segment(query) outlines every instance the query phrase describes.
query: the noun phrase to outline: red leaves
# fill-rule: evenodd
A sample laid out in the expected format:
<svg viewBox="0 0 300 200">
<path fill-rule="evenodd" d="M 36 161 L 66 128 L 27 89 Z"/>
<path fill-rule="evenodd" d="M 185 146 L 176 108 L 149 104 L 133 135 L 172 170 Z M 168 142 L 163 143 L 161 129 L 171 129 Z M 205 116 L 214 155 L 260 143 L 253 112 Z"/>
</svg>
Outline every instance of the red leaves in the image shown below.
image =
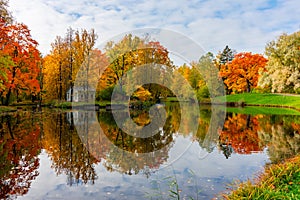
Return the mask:
<svg viewBox="0 0 300 200">
<path fill-rule="evenodd" d="M 237 114 L 231 117 L 228 117 L 224 124 L 224 128 L 223 130 L 219 132 L 220 136 L 220 142 L 223 144 L 227 145 L 231 145 L 235 152 L 241 154 L 249 154 L 253 152 L 259 151 L 263 151 L 262 150 L 263 147 L 260 147 L 259 143 L 260 141 L 258 135 L 258 131 L 260 128 L 258 121 L 258 117 L 257 116 L 253 117 L 254 116 L 239 114 Z"/>
<path fill-rule="evenodd" d="M 38 155 L 41 149 L 40 137 L 41 131 L 38 121 L 34 120 L 33 119 L 30 113 L 23 112 L 25 113 L 14 113 L 13 115 L 4 117 L 1 120 L 2 122 L 0 130 L 2 134 L 0 138 L 0 149 L 2 146 L 2 150 L 0 152 L 0 157 L 4 160 L 0 163 L 0 167 L 2 171 L 0 178 L 1 178 L 0 185 L 0 199 L 9 199 L 18 195 L 23 195 L 27 193 L 32 181 L 38 176 L 39 160 Z"/>
<path fill-rule="evenodd" d="M 30 94 L 39 92 L 40 88 L 39 84 L 37 80 L 40 71 L 39 67 L 41 59 L 40 57 L 40 53 L 37 49 L 38 44 L 31 36 L 27 26 L 23 24 L 7 24 L 0 20 L 0 37 L 1 55 L 9 56 L 14 64 L 9 66 L 6 70 L 7 78 L 4 82 L 4 86 L 5 86 L 2 90 L 2 95 L 6 95 L 12 92 L 25 92 L 26 94 Z M 5 97 L 9 98 L 9 95 Z M 2 67 L 0 70 L 3 70 Z"/>
<path fill-rule="evenodd" d="M 236 54 L 234 59 L 229 63 L 220 66 L 220 76 L 224 79 L 224 83 L 226 84 L 228 88 L 234 92 L 249 92 L 257 86 L 260 71 L 265 70 L 266 62 L 267 64 L 267 59 L 262 56 L 263 55 L 257 54 L 253 54 L 250 52 Z"/>
</svg>

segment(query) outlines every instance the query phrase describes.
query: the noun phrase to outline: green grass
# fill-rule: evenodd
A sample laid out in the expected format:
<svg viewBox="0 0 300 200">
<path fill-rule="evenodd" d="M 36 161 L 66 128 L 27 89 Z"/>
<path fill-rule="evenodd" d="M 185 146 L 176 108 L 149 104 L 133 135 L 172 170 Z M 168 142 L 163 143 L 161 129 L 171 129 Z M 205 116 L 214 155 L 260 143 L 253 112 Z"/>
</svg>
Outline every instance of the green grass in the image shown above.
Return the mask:
<svg viewBox="0 0 300 200">
<path fill-rule="evenodd" d="M 95 101 L 95 104 L 97 104 L 102 107 L 107 105 L 112 103 L 110 102 L 112 101 L 106 100 L 103 100 L 99 101 Z"/>
<path fill-rule="evenodd" d="M 226 111 L 228 112 L 245 114 L 258 115 L 258 114 L 271 115 L 300 115 L 300 112 L 294 109 L 287 108 L 269 107 L 250 106 L 245 106 L 247 107 L 226 107 Z"/>
<path fill-rule="evenodd" d="M 283 163 L 278 164 L 274 164 L 266 168 L 264 173 L 258 177 L 256 183 L 252 183 L 249 181 L 242 183 L 238 185 L 237 189 L 232 190 L 229 194 L 223 194 L 224 199 L 230 199 L 234 200 L 239 199 L 259 199 L 263 200 L 272 199 L 279 199 L 277 200 L 286 199 L 300 199 L 300 156 L 295 157 L 295 158 L 288 160 Z"/>
<path fill-rule="evenodd" d="M 216 98 L 222 102 L 243 102 L 249 105 L 274 106 L 283 107 L 288 107 L 300 109 L 300 95 L 291 96 L 287 95 L 276 94 L 272 94 L 266 93 L 268 94 L 250 93 L 243 93 L 245 94 L 240 94 L 228 95 L 225 97 L 220 97 Z"/>
</svg>

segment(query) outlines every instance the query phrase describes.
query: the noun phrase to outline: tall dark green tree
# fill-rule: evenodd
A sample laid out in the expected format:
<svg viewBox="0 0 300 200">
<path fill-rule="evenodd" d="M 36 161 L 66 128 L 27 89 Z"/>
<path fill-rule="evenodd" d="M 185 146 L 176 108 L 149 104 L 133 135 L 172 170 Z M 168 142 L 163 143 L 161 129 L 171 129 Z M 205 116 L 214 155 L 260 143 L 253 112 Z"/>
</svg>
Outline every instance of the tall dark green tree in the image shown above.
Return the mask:
<svg viewBox="0 0 300 200">
<path fill-rule="evenodd" d="M 218 59 L 220 64 L 223 65 L 221 64 L 226 64 L 232 61 L 233 60 L 236 53 L 236 51 L 231 49 L 230 49 L 228 45 L 226 45 L 223 51 L 218 54 L 217 59 Z"/>
<path fill-rule="evenodd" d="M 225 69 L 224 68 L 226 69 L 227 65 L 233 60 L 236 53 L 236 51 L 231 49 L 228 45 L 226 45 L 223 51 L 219 53 L 216 57 L 215 62 L 215 64 L 220 71 L 221 68 Z M 226 94 L 229 94 L 233 91 L 230 89 L 225 85 Z M 223 77 L 222 78 L 223 82 L 228 78 L 225 76 Z"/>
</svg>

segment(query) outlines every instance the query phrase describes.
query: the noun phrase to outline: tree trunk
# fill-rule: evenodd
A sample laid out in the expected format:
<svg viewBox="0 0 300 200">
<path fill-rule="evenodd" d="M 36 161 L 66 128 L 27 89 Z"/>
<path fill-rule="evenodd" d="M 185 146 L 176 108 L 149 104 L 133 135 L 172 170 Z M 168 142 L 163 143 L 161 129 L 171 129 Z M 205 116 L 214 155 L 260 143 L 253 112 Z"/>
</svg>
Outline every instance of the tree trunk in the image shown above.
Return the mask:
<svg viewBox="0 0 300 200">
<path fill-rule="evenodd" d="M 59 100 L 62 100 L 62 64 L 60 60 L 59 63 Z"/>
<path fill-rule="evenodd" d="M 250 126 L 251 116 L 249 115 L 247 115 L 247 122 L 246 127 L 249 128 L 250 128 Z"/>
<path fill-rule="evenodd" d="M 9 101 L 12 91 L 12 89 L 10 85 L 8 93 L 6 95 L 6 99 L 4 105 L 8 106 L 9 105 Z M 11 84 L 15 84 L 14 83 L 16 72 L 16 67 L 13 67 L 12 80 Z"/>
<path fill-rule="evenodd" d="M 246 82 L 247 80 L 247 93 L 250 93 L 251 89 L 251 85 L 249 80 L 247 78 Z"/>
<path fill-rule="evenodd" d="M 10 87 L 9 90 L 7 94 L 6 93 L 6 98 L 4 104 L 6 106 L 10 105 L 9 104 L 9 101 L 11 94 L 12 91 Z"/>
</svg>

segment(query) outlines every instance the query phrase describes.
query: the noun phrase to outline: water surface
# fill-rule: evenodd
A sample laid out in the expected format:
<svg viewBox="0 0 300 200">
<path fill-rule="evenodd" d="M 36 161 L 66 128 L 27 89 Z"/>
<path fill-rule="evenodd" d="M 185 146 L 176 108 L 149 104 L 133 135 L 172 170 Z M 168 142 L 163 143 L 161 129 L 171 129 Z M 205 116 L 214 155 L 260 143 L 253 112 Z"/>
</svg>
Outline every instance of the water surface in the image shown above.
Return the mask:
<svg viewBox="0 0 300 200">
<path fill-rule="evenodd" d="M 0 116 L 1 123 L 0 128 L 0 197 L 11 199 L 159 199 L 170 199 L 178 193 L 181 199 L 208 199 L 215 198 L 235 180 L 241 181 L 254 178 L 256 174 L 263 171 L 263 167 L 267 164 L 280 162 L 285 158 L 298 154 L 300 150 L 300 118 L 296 116 L 274 115 L 250 115 L 230 113 L 225 113 L 225 121 L 212 118 L 212 109 L 200 107 L 200 119 L 196 110 L 187 114 L 181 114 L 182 108 L 176 103 L 164 106 L 166 113 L 166 119 L 163 125 L 158 125 L 157 133 L 147 138 L 136 137 L 133 133 L 129 134 L 119 129 L 111 112 L 103 110 L 97 112 L 76 110 L 70 111 L 53 110 L 45 109 L 41 112 L 23 109 L 16 112 Z M 129 113 L 131 118 L 139 127 L 145 127 L 151 123 L 151 117 L 147 111 L 134 110 Z M 120 110 L 120 115 L 126 115 L 125 111 Z M 214 123 L 216 121 L 223 124 Z"/>
</svg>

